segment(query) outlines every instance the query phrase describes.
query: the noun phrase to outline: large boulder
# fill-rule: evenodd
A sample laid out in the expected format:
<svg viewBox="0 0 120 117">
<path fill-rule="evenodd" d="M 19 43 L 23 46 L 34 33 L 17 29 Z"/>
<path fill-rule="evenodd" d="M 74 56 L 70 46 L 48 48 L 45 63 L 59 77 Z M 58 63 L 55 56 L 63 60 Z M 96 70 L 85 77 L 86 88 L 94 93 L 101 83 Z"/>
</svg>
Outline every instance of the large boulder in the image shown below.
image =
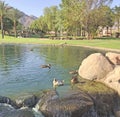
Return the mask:
<svg viewBox="0 0 120 117">
<path fill-rule="evenodd" d="M 106 53 L 106 56 L 112 64 L 116 65 L 120 65 L 120 54 L 111 52 Z"/>
<path fill-rule="evenodd" d="M 110 87 L 116 90 L 116 92 L 117 90 L 120 95 L 120 66 L 116 66 L 114 70 L 109 73 L 108 74 L 104 79 L 104 81 L 102 81 Z"/>
<path fill-rule="evenodd" d="M 118 108 L 117 105 L 119 105 L 117 99 L 118 96 L 117 93 L 109 94 L 109 91 L 108 94 L 89 94 L 85 92 L 79 91 L 81 90 L 77 91 L 73 90 L 74 91 L 69 92 L 69 94 L 65 94 L 67 95 L 59 99 L 57 92 L 55 91 L 50 91 L 43 95 L 37 105 L 39 111 L 41 111 L 44 116 L 47 117 L 109 117 L 115 117 L 114 113 L 115 113 L 114 109 L 116 106 L 116 110 Z"/>
<path fill-rule="evenodd" d="M 25 94 L 27 95 L 23 95 L 17 98 L 16 100 L 16 104 L 17 104 L 19 108 L 24 106 L 29 107 L 31 108 L 35 106 L 38 100 L 38 99 L 35 95 L 29 94 Z"/>
<path fill-rule="evenodd" d="M 59 99 L 57 93 L 55 91 L 51 91 L 47 93 L 42 97 L 37 105 L 39 106 L 39 110 L 42 112 L 45 117 L 80 117 L 87 111 L 91 108 L 92 108 L 93 104 L 92 100 L 87 95 L 83 95 L 82 93 L 80 94 L 75 92 L 72 94 L 65 97 L 66 98 Z"/>
<path fill-rule="evenodd" d="M 97 79 L 95 80 L 99 79 L 97 80 L 104 78 L 112 69 L 113 71 L 113 67 L 111 63 L 110 65 L 110 62 L 106 59 L 108 58 L 104 57 L 101 53 L 96 53 L 92 54 L 85 59 L 83 61 L 80 67 L 79 66 L 79 70 L 78 72 L 80 76 L 86 79 L 92 80 Z"/>
</svg>

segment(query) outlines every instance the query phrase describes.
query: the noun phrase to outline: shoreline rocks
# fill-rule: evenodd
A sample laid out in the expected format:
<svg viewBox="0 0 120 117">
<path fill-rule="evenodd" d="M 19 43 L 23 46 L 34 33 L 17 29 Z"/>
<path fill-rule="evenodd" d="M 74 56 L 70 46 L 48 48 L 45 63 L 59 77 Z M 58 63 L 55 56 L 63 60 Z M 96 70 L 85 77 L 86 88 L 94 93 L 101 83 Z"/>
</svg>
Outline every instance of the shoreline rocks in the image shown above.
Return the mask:
<svg viewBox="0 0 120 117">
<path fill-rule="evenodd" d="M 29 94 L 28 95 L 24 95 L 19 97 L 15 100 L 16 103 L 19 108 L 23 107 L 23 106 L 31 108 L 35 106 L 38 101 L 38 100 L 37 96 Z"/>
<path fill-rule="evenodd" d="M 6 104 L 0 104 L 0 117 L 35 117 L 31 109 L 26 108 L 22 109 L 16 109 L 14 108 L 10 105 Z"/>
<path fill-rule="evenodd" d="M 43 93 L 34 107 L 35 108 L 42 113 L 43 117 L 58 117 L 56 116 L 63 117 L 103 117 L 120 117 L 114 115 L 118 115 L 120 110 L 120 98 L 118 94 L 114 91 L 110 93 L 109 91 L 105 93 L 94 93 L 94 94 L 82 91 L 77 89 L 70 91 L 69 94 L 67 94 L 60 98 L 58 92 L 55 91 L 57 90 L 48 90 L 47 92 Z M 0 104 L 0 115 L 4 115 L 1 117 L 24 117 L 22 116 L 29 117 L 35 117 L 35 116 L 32 110 L 32 107 L 24 107 L 17 109 L 16 109 L 10 105 L 1 103 L 3 104 Z"/>
<path fill-rule="evenodd" d="M 95 53 L 90 55 L 86 58 L 83 61 L 79 68 L 79 76 L 81 76 L 83 78 L 88 79 L 93 81 L 94 80 L 99 81 L 105 84 L 111 88 L 115 90 L 120 94 L 120 54 L 116 53 L 109 52 L 107 53 L 105 54 L 107 55 L 103 55 L 100 53 Z"/>
</svg>

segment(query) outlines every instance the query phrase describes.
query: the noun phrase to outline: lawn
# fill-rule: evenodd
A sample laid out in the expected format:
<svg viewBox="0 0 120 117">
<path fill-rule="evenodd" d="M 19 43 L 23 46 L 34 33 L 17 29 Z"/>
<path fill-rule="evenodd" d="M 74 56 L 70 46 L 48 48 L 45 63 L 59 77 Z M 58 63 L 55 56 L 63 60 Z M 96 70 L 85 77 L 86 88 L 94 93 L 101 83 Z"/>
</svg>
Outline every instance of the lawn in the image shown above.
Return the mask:
<svg viewBox="0 0 120 117">
<path fill-rule="evenodd" d="M 120 39 L 103 39 L 87 40 L 53 40 L 49 39 L 37 38 L 16 38 L 8 36 L 5 36 L 4 40 L 3 38 L 2 40 L 0 36 L 0 43 L 9 43 L 24 44 L 50 44 L 57 45 L 61 45 L 65 44 L 75 46 L 86 46 L 100 48 L 115 49 L 120 50 Z"/>
</svg>

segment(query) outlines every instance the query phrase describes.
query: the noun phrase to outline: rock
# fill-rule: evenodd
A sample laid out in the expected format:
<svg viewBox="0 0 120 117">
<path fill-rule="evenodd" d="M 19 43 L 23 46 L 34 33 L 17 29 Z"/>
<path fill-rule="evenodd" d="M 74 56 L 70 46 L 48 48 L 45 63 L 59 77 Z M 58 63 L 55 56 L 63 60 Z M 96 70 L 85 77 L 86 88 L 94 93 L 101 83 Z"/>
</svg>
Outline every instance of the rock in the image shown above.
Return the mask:
<svg viewBox="0 0 120 117">
<path fill-rule="evenodd" d="M 11 106 L 7 104 L 0 104 L 0 117 L 35 117 L 32 111 L 33 110 L 27 109 L 18 109 L 20 110 L 15 109 Z"/>
<path fill-rule="evenodd" d="M 118 93 L 110 94 L 90 94 L 80 91 L 75 91 L 68 94 L 64 97 L 60 98 L 59 99 L 57 93 L 55 91 L 51 91 L 42 96 L 41 98 L 38 104 L 37 104 L 39 107 L 39 109 L 45 117 L 115 117 L 114 112 L 114 108 L 118 109 L 119 108 L 115 105 L 118 105 L 118 103 L 116 99 L 118 95 L 116 94 Z"/>
<path fill-rule="evenodd" d="M 102 81 L 110 87 L 114 89 L 120 94 L 120 66 L 116 66 L 114 70 L 109 73 L 108 74 L 104 79 L 104 81 Z"/>
<path fill-rule="evenodd" d="M 116 111 L 115 113 L 115 117 L 120 117 L 120 111 Z"/>
<path fill-rule="evenodd" d="M 106 56 L 110 61 L 111 62 L 115 65 L 120 65 L 120 54 L 116 53 L 109 52 L 105 54 L 107 55 Z"/>
<path fill-rule="evenodd" d="M 9 98 L 4 96 L 0 96 L 0 103 L 3 103 L 8 104 L 14 107 L 14 108 L 18 108 L 18 107 L 14 101 L 13 101 Z"/>
<path fill-rule="evenodd" d="M 35 106 L 38 100 L 36 96 L 34 95 L 29 94 L 22 96 L 18 97 L 18 99 L 16 99 L 16 104 L 20 107 L 24 106 L 29 107 L 31 108 Z"/>
<path fill-rule="evenodd" d="M 55 99 L 58 99 L 58 96 L 55 90 L 49 90 L 51 91 L 47 91 L 40 99 L 36 106 L 37 109 L 40 110 L 44 110 L 45 109 L 48 102 Z M 42 105 L 44 102 L 44 106 Z"/>
<path fill-rule="evenodd" d="M 79 70 L 78 72 L 80 76 L 86 79 L 92 80 L 96 79 L 97 80 L 104 78 L 109 72 L 113 70 L 113 67 L 107 59 L 100 53 L 95 53 L 93 54 L 92 54 L 85 59 L 83 61 L 80 67 L 79 66 Z"/>
<path fill-rule="evenodd" d="M 74 93 L 62 99 L 59 99 L 57 93 L 55 91 L 51 91 L 49 92 L 42 97 L 38 104 L 39 105 L 39 109 L 43 114 L 46 117 L 58 117 L 56 116 L 61 117 L 77 117 L 81 115 L 91 107 L 93 106 L 93 104 L 91 100 L 88 96 L 82 94 L 82 93 L 80 94 Z"/>
</svg>

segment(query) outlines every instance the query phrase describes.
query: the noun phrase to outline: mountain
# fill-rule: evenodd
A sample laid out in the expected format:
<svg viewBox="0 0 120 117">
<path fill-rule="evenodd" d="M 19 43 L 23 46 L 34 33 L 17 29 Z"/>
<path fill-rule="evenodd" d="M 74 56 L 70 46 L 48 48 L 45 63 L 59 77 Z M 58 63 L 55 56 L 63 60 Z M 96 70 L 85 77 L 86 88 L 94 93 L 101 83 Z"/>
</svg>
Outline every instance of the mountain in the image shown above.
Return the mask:
<svg viewBox="0 0 120 117">
<path fill-rule="evenodd" d="M 29 16 L 23 12 L 20 11 L 21 15 L 21 19 L 20 17 L 19 21 L 25 28 L 29 27 L 32 22 L 37 19 L 37 17 L 32 15 L 30 16 Z"/>
<path fill-rule="evenodd" d="M 19 16 L 21 16 L 20 19 L 17 20 L 26 28 L 29 27 L 32 22 L 37 19 L 39 19 L 37 17 L 32 15 L 30 16 L 24 13 L 24 12 L 17 9 Z M 9 6 L 7 7 L 10 8 L 11 12 L 13 10 L 17 10 L 13 7 Z"/>
</svg>

